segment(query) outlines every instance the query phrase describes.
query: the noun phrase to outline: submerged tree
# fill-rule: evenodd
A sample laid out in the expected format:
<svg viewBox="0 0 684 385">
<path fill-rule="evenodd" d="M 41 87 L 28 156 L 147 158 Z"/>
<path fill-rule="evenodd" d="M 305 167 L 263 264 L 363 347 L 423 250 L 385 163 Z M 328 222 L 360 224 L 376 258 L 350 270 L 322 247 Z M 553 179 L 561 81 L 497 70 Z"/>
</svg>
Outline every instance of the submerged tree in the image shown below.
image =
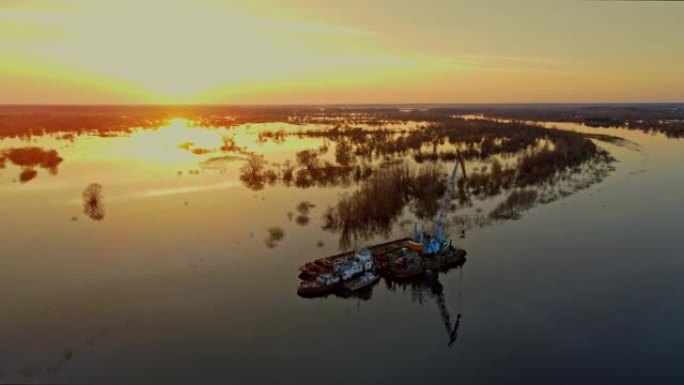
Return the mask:
<svg viewBox="0 0 684 385">
<path fill-rule="evenodd" d="M 297 162 L 301 166 L 305 168 L 310 171 L 315 169 L 319 166 L 319 161 L 318 157 L 319 153 L 313 150 L 302 150 L 296 154 Z"/>
<path fill-rule="evenodd" d="M 33 179 L 37 176 L 37 171 L 31 168 L 25 168 L 21 173 L 19 176 L 19 180 L 21 183 L 25 183 Z"/>
<path fill-rule="evenodd" d="M 499 204 L 489 213 L 489 217 L 493 219 L 517 219 L 521 216 L 521 212 L 531 209 L 537 202 L 539 193 L 535 190 L 531 189 L 524 189 L 520 190 L 515 190 L 511 192 L 505 200 Z"/>
<path fill-rule="evenodd" d="M 258 190 L 263 188 L 266 180 L 264 173 L 265 163 L 264 157 L 256 154 L 251 154 L 244 165 L 240 169 L 240 179 L 250 188 L 254 190 Z"/>
<path fill-rule="evenodd" d="M 350 247 L 356 240 L 366 240 L 376 235 L 388 236 L 394 223 L 401 214 L 405 206 L 411 202 L 415 203 L 420 215 L 432 215 L 436 212 L 438 199 L 445 190 L 445 178 L 436 167 L 423 167 L 417 170 L 413 170 L 405 163 L 391 165 L 374 173 L 362 183 L 359 189 L 350 194 L 344 194 L 334 207 L 328 207 L 323 216 L 325 230 L 341 233 L 340 248 L 345 249 Z"/>
<path fill-rule="evenodd" d="M 26 147 L 22 148 L 13 148 L 0 152 L 0 169 L 5 167 L 6 160 L 17 166 L 21 167 L 22 171 L 18 178 L 21 183 L 25 183 L 35 178 L 38 174 L 35 168 L 42 168 L 47 170 L 51 175 L 56 175 L 59 165 L 63 160 L 56 150 L 47 150 L 37 147 Z"/>
<path fill-rule="evenodd" d="M 103 189 L 101 185 L 96 183 L 91 183 L 82 193 L 84 212 L 87 216 L 96 221 L 100 221 L 104 219 L 105 213 L 103 198 Z"/>
<path fill-rule="evenodd" d="M 352 147 L 348 140 L 344 139 L 340 139 L 336 146 L 335 151 L 335 158 L 337 163 L 342 166 L 348 166 L 353 163 L 354 158 L 353 157 Z"/>
<path fill-rule="evenodd" d="M 283 229 L 279 227 L 272 227 L 267 229 L 268 233 L 268 237 L 265 240 L 265 245 L 269 248 L 275 248 L 281 240 L 284 239 L 285 234 Z"/>
</svg>

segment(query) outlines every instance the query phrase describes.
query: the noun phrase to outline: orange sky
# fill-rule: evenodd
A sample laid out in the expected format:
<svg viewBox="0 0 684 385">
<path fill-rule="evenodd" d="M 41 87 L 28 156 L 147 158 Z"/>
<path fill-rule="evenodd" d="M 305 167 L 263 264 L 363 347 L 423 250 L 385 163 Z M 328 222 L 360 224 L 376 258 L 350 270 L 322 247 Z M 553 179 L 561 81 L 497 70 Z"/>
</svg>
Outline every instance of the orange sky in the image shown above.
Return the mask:
<svg viewBox="0 0 684 385">
<path fill-rule="evenodd" d="M 683 46 L 684 2 L 518 1 L 479 2 L 378 0 L 374 2 L 315 0 L 278 1 L 158 0 L 146 1 L 54 0 L 0 1 L 0 103 L 218 103 L 237 104 L 320 103 L 503 102 L 684 102 L 684 53 Z"/>
</svg>

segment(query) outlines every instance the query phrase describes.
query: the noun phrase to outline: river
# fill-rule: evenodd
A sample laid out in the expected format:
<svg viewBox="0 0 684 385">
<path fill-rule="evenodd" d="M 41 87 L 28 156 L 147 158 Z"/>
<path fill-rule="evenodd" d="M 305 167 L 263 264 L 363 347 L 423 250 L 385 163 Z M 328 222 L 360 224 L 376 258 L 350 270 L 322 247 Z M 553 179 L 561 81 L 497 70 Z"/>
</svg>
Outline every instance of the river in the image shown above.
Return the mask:
<svg viewBox="0 0 684 385">
<path fill-rule="evenodd" d="M 0 139 L 0 149 L 36 146 L 59 151 L 59 165 L 34 165 L 25 182 L 16 181 L 27 168 L 7 163 L 0 171 L 0 359 L 0 382 L 77 383 L 279 383 L 374 384 L 378 383 L 581 384 L 680 383 L 684 376 L 679 361 L 679 348 L 684 342 L 684 308 L 678 303 L 684 290 L 682 246 L 684 203 L 684 141 L 625 129 L 600 129 L 560 123 L 561 128 L 620 136 L 630 143 L 595 142 L 616 157 L 615 169 L 605 179 L 569 196 L 525 211 L 520 219 L 469 230 L 466 237 L 454 241 L 468 251 L 468 260 L 462 267 L 440 275 L 438 284 L 397 285 L 381 280 L 366 297 L 304 299 L 296 296 L 297 267 L 309 260 L 338 252 L 340 234 L 322 229 L 324 210 L 354 186 L 295 188 L 276 186 L 253 190 L 239 182 L 240 160 L 223 159 L 218 167 L 199 168 L 195 153 L 176 148 L 186 129 L 182 120 L 161 131 L 139 131 L 122 137 L 81 136 L 70 140 L 49 136 L 26 139 Z M 325 144 L 320 139 L 298 139 L 255 145 L 272 160 L 284 159 L 297 151 Z M 85 210 L 82 192 L 90 184 L 99 184 L 103 204 L 95 214 Z M 194 128 L 185 149 L 215 142 L 221 133 Z M 406 236 L 410 226 L 393 225 L 388 238 Z M 271 228 L 281 229 L 284 236 L 268 239 Z M 297 211 L 301 201 L 311 202 L 313 207 Z"/>
</svg>

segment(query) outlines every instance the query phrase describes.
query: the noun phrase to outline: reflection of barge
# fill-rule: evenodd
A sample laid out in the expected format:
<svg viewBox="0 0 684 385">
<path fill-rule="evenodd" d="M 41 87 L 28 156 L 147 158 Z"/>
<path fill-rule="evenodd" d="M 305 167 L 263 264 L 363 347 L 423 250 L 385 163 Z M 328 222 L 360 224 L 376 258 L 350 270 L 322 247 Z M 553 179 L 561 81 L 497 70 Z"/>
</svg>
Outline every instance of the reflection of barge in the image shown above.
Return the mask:
<svg viewBox="0 0 684 385">
<path fill-rule="evenodd" d="M 434 274 L 464 263 L 466 254 L 465 250 L 453 246 L 451 240 L 445 238 L 445 223 L 454 189 L 459 162 L 465 174 L 465 168 L 459 157 L 454 167 L 445 193 L 440 203 L 440 207 L 434 222 L 434 231 L 431 235 L 414 225 L 413 238 L 404 238 L 371 246 L 354 252 L 347 252 L 316 260 L 299 267 L 301 282 L 298 291 L 299 295 L 324 295 L 345 287 L 355 287 L 348 282 L 360 274 L 369 272 L 380 273 L 395 279 L 405 279 L 420 276 L 427 273 Z"/>
</svg>

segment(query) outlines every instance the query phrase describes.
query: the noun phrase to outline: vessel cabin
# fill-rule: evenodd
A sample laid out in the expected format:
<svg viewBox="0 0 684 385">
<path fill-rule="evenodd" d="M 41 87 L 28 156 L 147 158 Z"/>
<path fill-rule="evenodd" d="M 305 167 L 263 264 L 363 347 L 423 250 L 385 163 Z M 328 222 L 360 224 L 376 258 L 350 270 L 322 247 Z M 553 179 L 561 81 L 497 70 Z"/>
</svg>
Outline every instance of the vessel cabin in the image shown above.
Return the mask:
<svg viewBox="0 0 684 385">
<path fill-rule="evenodd" d="M 342 262 L 335 264 L 335 272 L 340 275 L 343 280 L 347 280 L 351 278 L 355 275 L 364 271 L 364 265 L 355 260 L 350 262 Z"/>
<path fill-rule="evenodd" d="M 358 261 L 363 264 L 367 264 L 370 263 L 372 266 L 372 255 L 371 251 L 367 248 L 364 248 L 357 251 L 354 258 Z"/>
<path fill-rule="evenodd" d="M 316 278 L 321 284 L 326 285 L 333 285 L 339 282 L 341 279 L 337 276 L 330 274 L 321 274 Z"/>
</svg>

